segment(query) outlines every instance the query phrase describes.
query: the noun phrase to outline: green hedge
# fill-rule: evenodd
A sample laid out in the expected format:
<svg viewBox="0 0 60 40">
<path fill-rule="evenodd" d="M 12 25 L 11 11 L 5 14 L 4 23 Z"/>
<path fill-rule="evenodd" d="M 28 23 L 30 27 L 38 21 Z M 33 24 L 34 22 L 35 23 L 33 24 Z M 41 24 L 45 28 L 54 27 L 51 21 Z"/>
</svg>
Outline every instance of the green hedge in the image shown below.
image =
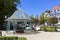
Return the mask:
<svg viewBox="0 0 60 40">
<path fill-rule="evenodd" d="M 26 38 L 22 37 L 18 38 L 20 37 L 10 36 L 2 36 L 1 38 L 0 36 L 0 40 L 28 40 Z"/>
<path fill-rule="evenodd" d="M 2 36 L 1 38 L 0 36 L 0 40 L 18 40 L 18 37 L 17 37 L 11 36 L 13 37 L 9 36 L 11 37 L 8 36 L 4 37 L 6 36 Z"/>
<path fill-rule="evenodd" d="M 46 31 L 49 32 L 55 32 L 55 30 L 56 32 L 55 27 L 45 27 Z M 44 31 L 44 26 L 40 27 L 40 30 L 43 31 Z"/>
<path fill-rule="evenodd" d="M 20 37 L 19 40 L 28 40 L 26 38 L 22 37 Z"/>
<path fill-rule="evenodd" d="M 53 27 L 46 27 L 46 31 L 51 32 L 55 32 L 55 28 Z"/>
<path fill-rule="evenodd" d="M 40 30 L 43 31 L 44 31 L 44 26 L 40 27 Z"/>
</svg>

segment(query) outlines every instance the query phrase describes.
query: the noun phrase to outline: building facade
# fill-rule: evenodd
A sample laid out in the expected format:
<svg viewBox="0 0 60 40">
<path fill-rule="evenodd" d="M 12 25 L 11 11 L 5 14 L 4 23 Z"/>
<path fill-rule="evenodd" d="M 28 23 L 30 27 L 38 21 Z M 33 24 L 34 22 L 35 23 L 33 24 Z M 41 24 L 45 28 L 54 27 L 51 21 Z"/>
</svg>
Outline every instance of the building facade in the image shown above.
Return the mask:
<svg viewBox="0 0 60 40">
<path fill-rule="evenodd" d="M 57 6 L 56 6 L 51 9 L 50 10 L 49 17 L 54 17 L 54 16 L 58 18 L 58 24 L 60 24 L 60 5 L 59 5 Z"/>
</svg>

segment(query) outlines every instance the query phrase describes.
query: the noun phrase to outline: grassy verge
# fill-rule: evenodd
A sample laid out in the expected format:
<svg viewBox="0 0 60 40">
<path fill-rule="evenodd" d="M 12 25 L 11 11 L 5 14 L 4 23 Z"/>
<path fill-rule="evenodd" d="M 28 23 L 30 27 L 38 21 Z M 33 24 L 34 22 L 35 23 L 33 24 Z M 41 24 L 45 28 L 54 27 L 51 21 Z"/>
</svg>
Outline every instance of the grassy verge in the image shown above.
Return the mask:
<svg viewBox="0 0 60 40">
<path fill-rule="evenodd" d="M 0 40 L 28 40 L 24 37 L 22 37 L 18 38 L 20 37 L 10 36 L 2 36 L 1 35 Z"/>
</svg>

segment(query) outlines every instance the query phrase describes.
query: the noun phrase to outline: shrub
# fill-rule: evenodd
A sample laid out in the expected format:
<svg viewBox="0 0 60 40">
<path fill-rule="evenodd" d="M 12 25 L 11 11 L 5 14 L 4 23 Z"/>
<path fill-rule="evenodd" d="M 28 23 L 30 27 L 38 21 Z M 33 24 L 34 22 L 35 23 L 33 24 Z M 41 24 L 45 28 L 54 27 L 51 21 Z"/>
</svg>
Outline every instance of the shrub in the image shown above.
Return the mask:
<svg viewBox="0 0 60 40">
<path fill-rule="evenodd" d="M 24 37 L 20 37 L 19 40 L 28 40 Z"/>
<path fill-rule="evenodd" d="M 55 32 L 55 30 L 56 32 L 55 27 L 52 27 L 48 26 L 50 27 L 45 27 L 47 32 Z M 39 28 L 41 29 L 39 30 L 44 31 L 44 27 L 43 26 Z"/>
<path fill-rule="evenodd" d="M 55 28 L 53 27 L 46 27 L 46 31 L 51 32 L 55 32 Z"/>
<path fill-rule="evenodd" d="M 5 36 L 7 37 L 3 36 L 1 37 L 0 38 L 2 40 L 18 40 L 18 37 L 10 36 Z"/>
<path fill-rule="evenodd" d="M 44 27 L 43 26 L 39 28 L 41 29 L 39 30 L 44 31 Z"/>
</svg>

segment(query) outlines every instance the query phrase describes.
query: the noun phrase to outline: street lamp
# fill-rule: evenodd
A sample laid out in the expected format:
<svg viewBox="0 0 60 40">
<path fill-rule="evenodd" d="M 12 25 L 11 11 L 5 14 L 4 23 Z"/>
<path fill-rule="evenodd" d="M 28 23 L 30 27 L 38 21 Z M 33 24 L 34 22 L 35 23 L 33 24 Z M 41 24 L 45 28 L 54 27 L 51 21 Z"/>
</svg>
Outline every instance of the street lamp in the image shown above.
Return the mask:
<svg viewBox="0 0 60 40">
<path fill-rule="evenodd" d="M 7 16 L 5 16 L 5 19 L 7 19 Z"/>
</svg>

